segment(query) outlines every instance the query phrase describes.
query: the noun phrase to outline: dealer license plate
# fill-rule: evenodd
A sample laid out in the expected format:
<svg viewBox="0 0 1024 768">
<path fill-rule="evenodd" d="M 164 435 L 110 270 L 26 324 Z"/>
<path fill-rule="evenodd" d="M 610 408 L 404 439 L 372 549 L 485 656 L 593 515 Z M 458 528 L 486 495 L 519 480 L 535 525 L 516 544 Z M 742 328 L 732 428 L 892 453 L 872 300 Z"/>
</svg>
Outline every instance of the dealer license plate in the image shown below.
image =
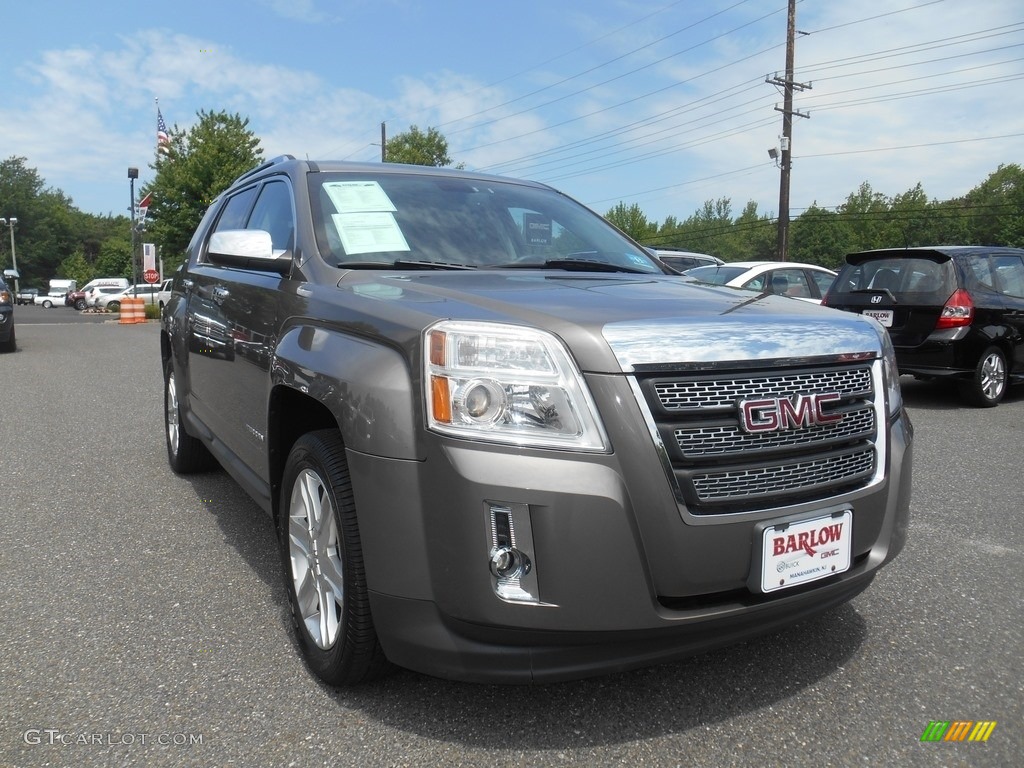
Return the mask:
<svg viewBox="0 0 1024 768">
<path fill-rule="evenodd" d="M 841 513 L 787 524 L 769 525 L 763 532 L 761 586 L 763 593 L 796 586 L 847 571 L 851 562 L 852 522 L 852 510 L 846 510 Z"/>
<path fill-rule="evenodd" d="M 881 325 L 887 328 L 891 327 L 893 323 L 893 310 L 885 309 L 865 309 L 861 313 L 878 321 Z"/>
</svg>

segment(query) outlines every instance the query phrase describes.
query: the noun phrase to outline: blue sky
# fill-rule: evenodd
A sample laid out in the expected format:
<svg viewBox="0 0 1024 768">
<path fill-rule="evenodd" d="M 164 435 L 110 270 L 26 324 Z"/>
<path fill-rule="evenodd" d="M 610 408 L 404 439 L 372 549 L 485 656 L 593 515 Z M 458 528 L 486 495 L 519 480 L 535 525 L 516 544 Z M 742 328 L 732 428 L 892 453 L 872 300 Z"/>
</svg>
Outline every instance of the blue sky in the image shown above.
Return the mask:
<svg viewBox="0 0 1024 768">
<path fill-rule="evenodd" d="M 127 167 L 138 166 L 143 181 L 153 176 L 157 99 L 167 125 L 189 126 L 199 109 L 235 111 L 249 118 L 267 157 L 286 153 L 318 159 L 378 160 L 381 121 L 390 133 L 435 126 L 448 137 L 450 156 L 468 168 L 545 181 L 603 213 L 619 202 L 638 205 L 653 221 L 687 218 L 707 200 L 730 198 L 734 216 L 753 200 L 761 214 L 778 212 L 779 171 L 766 152 L 780 141 L 782 95 L 764 79 L 785 70 L 786 0 L 474 0 L 216 0 L 171 2 L 33 0 L 5 13 L 0 50 L 0 158 L 19 156 L 83 210 L 99 214 L 128 212 Z M 811 118 L 794 120 L 791 212 L 795 216 L 810 205 L 837 206 L 864 181 L 884 195 L 899 195 L 920 182 L 930 198 L 945 199 L 968 192 L 1001 164 L 1024 163 L 1024 7 L 1019 0 L 804 0 L 797 4 L 796 81 L 813 86 L 797 95 L 795 106 Z"/>
</svg>

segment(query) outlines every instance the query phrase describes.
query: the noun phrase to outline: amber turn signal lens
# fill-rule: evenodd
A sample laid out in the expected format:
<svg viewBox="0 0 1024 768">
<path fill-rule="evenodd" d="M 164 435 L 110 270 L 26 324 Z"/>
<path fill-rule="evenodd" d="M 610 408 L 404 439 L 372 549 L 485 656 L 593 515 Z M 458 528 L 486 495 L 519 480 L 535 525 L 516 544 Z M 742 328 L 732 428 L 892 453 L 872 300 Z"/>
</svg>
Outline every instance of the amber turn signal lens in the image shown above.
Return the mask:
<svg viewBox="0 0 1024 768">
<path fill-rule="evenodd" d="M 438 423 L 450 424 L 452 421 L 452 413 L 448 379 L 441 376 L 431 376 L 431 386 L 433 417 Z"/>
</svg>

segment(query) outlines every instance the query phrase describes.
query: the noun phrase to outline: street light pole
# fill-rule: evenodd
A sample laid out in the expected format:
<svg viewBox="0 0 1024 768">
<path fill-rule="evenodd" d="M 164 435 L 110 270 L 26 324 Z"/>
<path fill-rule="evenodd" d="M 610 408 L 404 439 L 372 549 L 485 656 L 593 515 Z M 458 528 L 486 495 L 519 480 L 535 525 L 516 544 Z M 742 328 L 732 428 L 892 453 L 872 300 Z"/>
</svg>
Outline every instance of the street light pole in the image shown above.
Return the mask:
<svg viewBox="0 0 1024 768">
<path fill-rule="evenodd" d="M 12 261 L 12 268 L 17 276 L 18 271 L 15 250 L 14 227 L 18 221 L 16 217 L 0 218 L 0 224 L 8 226 L 10 230 L 10 238 Z M 19 291 L 19 277 L 14 277 L 15 287 L 15 296 Z"/>
<path fill-rule="evenodd" d="M 136 242 L 136 210 L 134 190 L 134 183 L 138 176 L 138 169 L 134 167 L 128 167 L 128 177 L 130 181 L 130 202 L 131 224 L 131 247 L 132 279 L 133 295 L 137 295 L 137 289 Z"/>
</svg>

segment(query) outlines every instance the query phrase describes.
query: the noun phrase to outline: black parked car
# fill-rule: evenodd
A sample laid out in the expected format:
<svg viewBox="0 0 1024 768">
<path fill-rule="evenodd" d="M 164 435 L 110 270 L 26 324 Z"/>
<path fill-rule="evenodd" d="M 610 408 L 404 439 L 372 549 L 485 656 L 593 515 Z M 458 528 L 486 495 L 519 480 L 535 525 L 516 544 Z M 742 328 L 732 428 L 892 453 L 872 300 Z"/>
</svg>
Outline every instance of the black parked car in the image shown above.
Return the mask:
<svg viewBox="0 0 1024 768">
<path fill-rule="evenodd" d="M 0 352 L 13 352 L 16 348 L 16 343 L 14 317 L 14 295 L 2 278 L 0 278 Z"/>
<path fill-rule="evenodd" d="M 957 381 L 966 400 L 983 408 L 998 405 L 1009 384 L 1024 381 L 1024 249 L 981 246 L 940 246 L 916 248 L 879 250 L 850 254 L 823 303 L 832 307 L 872 316 L 888 329 L 895 351 L 900 372 L 924 379 L 949 378 Z"/>
</svg>

